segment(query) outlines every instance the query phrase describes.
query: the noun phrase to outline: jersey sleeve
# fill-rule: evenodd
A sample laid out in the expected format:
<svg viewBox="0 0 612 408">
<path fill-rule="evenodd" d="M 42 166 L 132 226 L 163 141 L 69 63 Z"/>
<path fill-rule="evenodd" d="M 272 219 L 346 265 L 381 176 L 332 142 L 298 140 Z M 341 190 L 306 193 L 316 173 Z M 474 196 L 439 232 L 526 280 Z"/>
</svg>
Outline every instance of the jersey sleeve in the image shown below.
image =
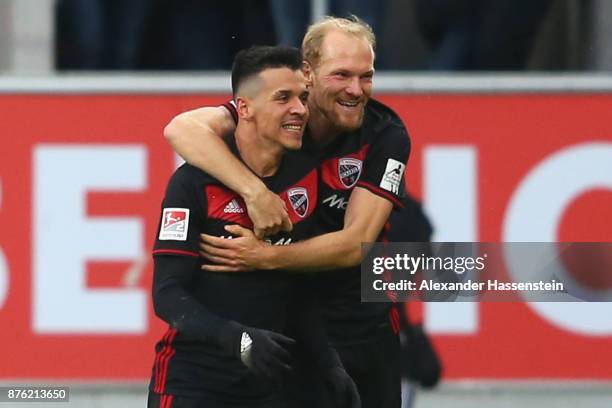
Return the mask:
<svg viewBox="0 0 612 408">
<path fill-rule="evenodd" d="M 230 100 L 220 105 L 224 108 L 228 110 L 232 117 L 236 125 L 237 123 L 238 125 L 238 115 L 236 105 L 234 101 Z"/>
<path fill-rule="evenodd" d="M 404 174 L 410 151 L 410 140 L 404 126 L 393 124 L 374 136 L 364 162 L 362 174 L 356 185 L 365 189 L 392 202 L 396 208 L 403 208 L 402 199 L 404 192 Z"/>
<path fill-rule="evenodd" d="M 205 199 L 202 188 L 197 187 L 194 174 L 188 166 L 183 166 L 176 171 L 170 180 L 162 203 L 160 219 L 153 251 L 153 255 L 169 255 L 186 256 L 198 258 L 199 234 L 203 230 L 204 222 L 203 215 L 205 211 Z"/>
<path fill-rule="evenodd" d="M 184 335 L 208 343 L 216 344 L 230 354 L 235 355 L 242 328 L 238 323 L 221 317 L 213 313 L 203 304 L 198 301 L 188 289 L 192 283 L 195 275 L 199 273 L 199 261 L 193 258 L 178 256 L 156 256 L 154 260 L 154 266 L 152 294 L 154 310 L 157 316 Z"/>
</svg>

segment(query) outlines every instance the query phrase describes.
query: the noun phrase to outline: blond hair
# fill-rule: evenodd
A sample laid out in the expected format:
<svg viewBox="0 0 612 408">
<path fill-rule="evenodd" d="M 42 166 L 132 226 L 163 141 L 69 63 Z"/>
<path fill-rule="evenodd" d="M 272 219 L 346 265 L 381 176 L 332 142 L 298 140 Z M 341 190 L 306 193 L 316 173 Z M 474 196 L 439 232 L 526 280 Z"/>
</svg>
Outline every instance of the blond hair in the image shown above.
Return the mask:
<svg viewBox="0 0 612 408">
<path fill-rule="evenodd" d="M 321 20 L 309 26 L 302 43 L 302 48 L 303 58 L 314 67 L 318 66 L 321 56 L 321 45 L 326 34 L 332 30 L 336 30 L 366 39 L 374 51 L 376 43 L 375 36 L 372 29 L 365 21 L 354 15 L 351 15 L 347 18 L 342 18 L 326 16 Z"/>
</svg>

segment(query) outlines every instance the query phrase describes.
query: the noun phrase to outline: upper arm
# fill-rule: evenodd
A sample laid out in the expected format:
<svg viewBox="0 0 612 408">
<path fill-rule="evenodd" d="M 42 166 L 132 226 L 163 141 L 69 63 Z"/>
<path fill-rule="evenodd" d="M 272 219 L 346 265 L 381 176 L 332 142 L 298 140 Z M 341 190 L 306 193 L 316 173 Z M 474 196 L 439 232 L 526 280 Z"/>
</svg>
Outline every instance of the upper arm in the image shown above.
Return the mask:
<svg viewBox="0 0 612 408">
<path fill-rule="evenodd" d="M 206 211 L 206 201 L 200 183 L 196 181 L 195 169 L 185 164 L 175 172 L 169 181 L 162 204 L 153 255 L 173 255 L 199 258 L 199 234 L 204 226 L 203 211 Z"/>
<path fill-rule="evenodd" d="M 392 124 L 386 129 L 374 136 L 366 156 L 362 173 L 356 185 L 368 190 L 372 193 L 388 200 L 393 203 L 396 207 L 401 208 L 404 194 L 404 174 L 410 151 L 410 141 L 404 126 L 397 124 Z"/>
<path fill-rule="evenodd" d="M 351 194 L 345 215 L 344 228 L 350 230 L 352 234 L 357 234 L 361 242 L 374 242 L 384 227 L 394 206 L 402 208 L 402 199 L 404 195 L 404 172 L 410 151 L 410 142 L 405 128 L 400 124 L 393 124 L 374 136 L 364 162 L 364 166 L 361 176 Z"/>
<path fill-rule="evenodd" d="M 157 315 L 167 318 L 172 313 L 169 300 L 175 296 L 174 290 L 187 287 L 193 276 L 194 271 L 198 271 L 199 259 L 198 249 L 199 233 L 202 223 L 200 211 L 201 204 L 193 180 L 194 175 L 193 169 L 185 165 L 176 170 L 170 179 L 162 202 L 158 227 L 153 250 L 154 263 L 153 294 L 153 301 Z"/>
<path fill-rule="evenodd" d="M 236 127 L 236 123 L 230 111 L 225 106 L 218 106 L 216 107 L 204 107 L 181 113 L 172 119 L 170 123 L 164 128 L 164 135 L 171 143 L 177 139 L 186 137 L 194 132 L 199 135 L 205 132 L 209 132 L 221 138 L 227 134 L 232 133 Z"/>
</svg>

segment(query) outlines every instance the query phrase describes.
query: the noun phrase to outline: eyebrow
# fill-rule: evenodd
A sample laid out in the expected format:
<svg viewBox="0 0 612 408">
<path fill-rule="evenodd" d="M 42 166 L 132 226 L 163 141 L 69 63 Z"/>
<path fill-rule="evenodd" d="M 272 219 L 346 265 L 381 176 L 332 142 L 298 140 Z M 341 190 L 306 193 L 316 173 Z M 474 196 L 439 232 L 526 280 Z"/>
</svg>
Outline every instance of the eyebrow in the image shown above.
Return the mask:
<svg viewBox="0 0 612 408">
<path fill-rule="evenodd" d="M 291 95 L 293 91 L 285 89 L 281 89 L 274 92 L 273 95 L 275 97 Z"/>
<path fill-rule="evenodd" d="M 375 71 L 374 69 L 371 69 L 361 73 L 356 73 L 358 72 L 349 69 L 343 68 L 338 68 L 331 71 L 331 74 L 341 73 L 345 73 L 351 75 L 356 75 L 360 76 L 367 75 L 373 75 Z"/>
<path fill-rule="evenodd" d="M 272 98 L 286 97 L 290 97 L 294 95 L 296 95 L 299 97 L 304 94 L 304 93 L 309 94 L 309 90 L 306 88 L 302 89 L 298 90 L 300 91 L 288 89 L 281 89 L 276 91 L 272 94 Z"/>
</svg>

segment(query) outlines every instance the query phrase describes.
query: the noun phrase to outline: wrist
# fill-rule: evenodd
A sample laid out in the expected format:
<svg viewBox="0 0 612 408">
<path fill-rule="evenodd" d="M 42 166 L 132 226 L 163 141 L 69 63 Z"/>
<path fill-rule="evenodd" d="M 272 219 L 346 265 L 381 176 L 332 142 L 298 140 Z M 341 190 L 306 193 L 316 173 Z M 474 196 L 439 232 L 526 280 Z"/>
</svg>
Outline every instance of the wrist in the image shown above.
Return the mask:
<svg viewBox="0 0 612 408">
<path fill-rule="evenodd" d="M 237 191 L 247 204 L 257 201 L 258 197 L 268 190 L 266 186 L 259 178 L 253 177 L 253 180 L 242 183 L 241 191 Z"/>
<path fill-rule="evenodd" d="M 229 320 L 220 325 L 216 330 L 217 334 L 216 338 L 219 346 L 234 356 L 239 356 L 240 352 L 240 346 L 242 334 L 245 330 L 245 326 L 237 322 Z"/>
<path fill-rule="evenodd" d="M 272 270 L 281 269 L 278 260 L 278 248 L 283 246 L 281 245 L 275 245 L 269 244 L 271 245 L 266 245 L 261 248 L 260 256 L 261 262 L 260 269 L 268 270 Z"/>
</svg>

